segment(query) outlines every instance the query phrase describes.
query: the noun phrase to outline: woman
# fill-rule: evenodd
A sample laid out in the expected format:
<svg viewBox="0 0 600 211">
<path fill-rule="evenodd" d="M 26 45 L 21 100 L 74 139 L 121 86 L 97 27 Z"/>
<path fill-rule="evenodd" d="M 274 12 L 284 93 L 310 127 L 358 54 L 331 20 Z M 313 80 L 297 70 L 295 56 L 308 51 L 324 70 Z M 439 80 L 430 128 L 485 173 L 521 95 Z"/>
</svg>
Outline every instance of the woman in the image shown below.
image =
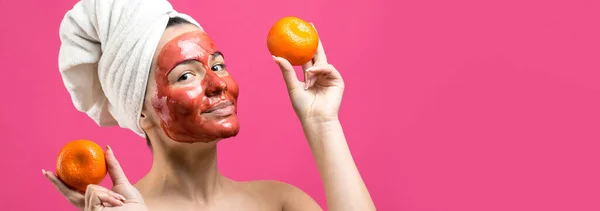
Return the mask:
<svg viewBox="0 0 600 211">
<path fill-rule="evenodd" d="M 109 175 L 113 182 L 113 189 L 90 184 L 84 194 L 71 190 L 50 172 L 43 173 L 69 201 L 82 210 L 279 210 L 294 211 L 322 210 L 314 200 L 296 187 L 276 181 L 260 181 L 242 182 L 234 181 L 220 174 L 217 168 L 216 146 L 220 140 L 237 135 L 239 126 L 236 114 L 237 108 L 238 86 L 226 68 L 223 53 L 219 51 L 202 28 L 187 16 L 170 11 L 168 21 L 159 37 L 157 44 L 142 44 L 155 48 L 145 88 L 138 124 L 150 143 L 154 160 L 150 172 L 134 185 L 130 183 L 120 166 L 112 149 L 107 146 L 106 157 Z M 295 111 L 302 125 L 304 132 L 316 161 L 325 189 L 329 211 L 376 210 L 350 154 L 338 117 L 338 112 L 344 89 L 344 83 L 339 73 L 328 61 L 321 43 L 319 47 L 312 61 L 303 66 L 306 83 L 300 82 L 289 62 L 282 58 L 273 57 L 274 62 L 280 66 Z M 107 109 L 120 126 L 126 125 L 124 118 L 117 116 L 129 110 L 124 106 L 120 106 L 109 85 L 119 78 L 114 75 L 110 76 L 111 80 L 103 79 L 104 75 L 110 75 L 114 72 L 131 71 L 131 61 L 122 66 L 114 62 L 120 57 L 98 57 L 98 65 L 90 65 L 99 71 L 99 82 L 110 104 L 118 104 Z M 153 13 L 144 8 L 144 4 L 158 4 L 147 8 L 171 7 L 160 0 L 115 0 L 106 7 L 111 9 L 109 16 L 113 17 L 116 3 L 135 3 L 144 12 Z M 85 15 L 96 14 L 91 20 L 115 20 L 100 15 L 103 1 L 84 0 L 81 7 Z M 110 42 L 111 36 L 104 39 L 101 24 L 95 23 L 90 31 L 98 34 L 82 40 L 86 42 L 96 36 L 101 49 L 103 54 L 110 54 L 111 45 L 101 41 Z M 78 80 L 69 81 L 72 77 L 63 72 L 63 78 L 78 108 L 82 110 L 78 100 L 78 94 L 73 87 Z M 72 30 L 61 24 L 61 37 L 64 46 L 69 44 L 66 33 Z M 74 67 L 81 67 L 81 59 L 75 59 L 80 63 L 62 66 L 68 72 Z M 84 109 L 94 120 L 101 119 L 94 112 Z M 77 15 L 67 15 L 65 21 L 74 21 Z M 127 27 L 135 27 L 128 21 L 119 21 Z M 152 16 L 138 16 L 140 23 Z M 73 24 L 85 29 L 85 23 Z M 120 48 L 127 45 L 117 42 Z M 78 13 L 75 7 L 72 14 Z M 127 39 L 136 34 L 132 32 Z"/>
</svg>

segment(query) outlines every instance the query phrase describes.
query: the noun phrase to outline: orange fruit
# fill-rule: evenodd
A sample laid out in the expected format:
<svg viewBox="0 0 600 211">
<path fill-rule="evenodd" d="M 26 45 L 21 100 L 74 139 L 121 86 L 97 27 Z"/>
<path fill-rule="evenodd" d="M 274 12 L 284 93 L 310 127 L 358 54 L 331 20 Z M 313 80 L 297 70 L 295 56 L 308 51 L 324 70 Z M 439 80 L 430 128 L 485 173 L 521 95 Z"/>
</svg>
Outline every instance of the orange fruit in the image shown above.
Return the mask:
<svg viewBox="0 0 600 211">
<path fill-rule="evenodd" d="M 82 192 L 84 192 L 89 184 L 98 184 L 103 180 L 107 173 L 104 150 L 97 144 L 88 140 L 76 140 L 70 142 L 63 146 L 58 155 L 57 160 L 56 172 L 60 180 L 72 189 Z"/>
<path fill-rule="evenodd" d="M 292 65 L 297 66 L 302 65 L 310 61 L 316 52 L 319 42 L 319 38 L 317 32 L 311 24 L 297 17 L 290 16 L 288 17 L 284 17 L 277 21 L 271 28 L 267 37 L 267 46 L 270 53 L 275 56 L 287 59 Z"/>
</svg>

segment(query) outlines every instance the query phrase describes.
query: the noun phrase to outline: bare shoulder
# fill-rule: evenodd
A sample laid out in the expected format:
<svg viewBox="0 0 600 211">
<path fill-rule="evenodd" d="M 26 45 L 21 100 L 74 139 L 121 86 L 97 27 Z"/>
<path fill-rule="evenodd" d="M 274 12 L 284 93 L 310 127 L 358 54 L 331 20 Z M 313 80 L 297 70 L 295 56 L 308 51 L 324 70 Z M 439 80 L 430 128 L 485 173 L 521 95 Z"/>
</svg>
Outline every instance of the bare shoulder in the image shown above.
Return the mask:
<svg viewBox="0 0 600 211">
<path fill-rule="evenodd" d="M 248 188 L 252 189 L 258 193 L 275 201 L 276 203 L 281 204 L 283 211 L 294 211 L 298 210 L 309 211 L 322 211 L 321 207 L 305 192 L 299 188 L 290 184 L 284 182 L 272 180 L 259 180 L 253 181 L 245 182 Z"/>
<path fill-rule="evenodd" d="M 287 191 L 295 189 L 300 189 L 290 184 L 284 182 L 273 180 L 254 180 L 256 181 L 251 181 L 245 182 L 248 186 L 256 190 L 267 193 L 270 192 L 274 192 Z"/>
</svg>

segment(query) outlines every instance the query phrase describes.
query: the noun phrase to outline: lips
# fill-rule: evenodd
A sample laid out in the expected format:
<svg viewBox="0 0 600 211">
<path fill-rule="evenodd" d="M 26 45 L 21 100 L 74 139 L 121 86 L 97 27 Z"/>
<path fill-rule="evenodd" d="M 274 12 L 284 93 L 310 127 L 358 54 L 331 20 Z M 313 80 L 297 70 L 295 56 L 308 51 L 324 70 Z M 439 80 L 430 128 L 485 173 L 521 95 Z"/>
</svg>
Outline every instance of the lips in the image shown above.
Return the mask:
<svg viewBox="0 0 600 211">
<path fill-rule="evenodd" d="M 204 112 L 202 113 L 223 113 L 220 111 L 229 110 L 233 106 L 232 102 L 228 101 L 221 101 L 214 106 L 208 109 Z"/>
</svg>

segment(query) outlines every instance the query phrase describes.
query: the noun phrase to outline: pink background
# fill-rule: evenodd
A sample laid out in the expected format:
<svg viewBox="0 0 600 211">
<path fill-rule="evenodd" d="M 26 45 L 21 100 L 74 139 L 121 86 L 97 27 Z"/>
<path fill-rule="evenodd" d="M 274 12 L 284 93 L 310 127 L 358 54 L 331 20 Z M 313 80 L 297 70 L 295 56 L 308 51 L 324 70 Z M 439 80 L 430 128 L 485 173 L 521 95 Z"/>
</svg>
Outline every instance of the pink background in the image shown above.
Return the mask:
<svg viewBox="0 0 600 211">
<path fill-rule="evenodd" d="M 600 210 L 600 12 L 600 0 L 532 1 L 429 0 L 423 1 L 371 0 L 289 1 L 273 0 L 239 1 L 172 0 L 175 8 L 193 16 L 202 24 L 225 54 L 231 71 L 241 87 L 240 106 L 241 134 L 220 144 L 220 167 L 225 174 L 239 180 L 262 179 L 278 179 L 294 184 L 312 195 L 320 204 L 325 205 L 324 195 L 315 165 L 287 96 L 281 76 L 266 48 L 266 35 L 270 26 L 280 17 L 294 15 L 313 22 L 319 31 L 330 60 L 344 75 L 347 86 L 341 116 L 350 147 L 378 208 L 383 211 L 446 210 L 450 211 L 541 210 Z M 3 144 L 0 148 L 1 186 L 0 210 L 75 210 L 40 173 L 42 168 L 54 171 L 55 158 L 60 147 L 68 141 L 83 138 L 112 146 L 131 180 L 136 182 L 150 167 L 151 155 L 143 140 L 127 130 L 116 128 L 99 128 L 84 114 L 76 111 L 62 83 L 57 67 L 59 44 L 58 27 L 63 15 L 76 1 L 0 0 L 0 61 L 2 65 L 0 119 Z"/>
</svg>

